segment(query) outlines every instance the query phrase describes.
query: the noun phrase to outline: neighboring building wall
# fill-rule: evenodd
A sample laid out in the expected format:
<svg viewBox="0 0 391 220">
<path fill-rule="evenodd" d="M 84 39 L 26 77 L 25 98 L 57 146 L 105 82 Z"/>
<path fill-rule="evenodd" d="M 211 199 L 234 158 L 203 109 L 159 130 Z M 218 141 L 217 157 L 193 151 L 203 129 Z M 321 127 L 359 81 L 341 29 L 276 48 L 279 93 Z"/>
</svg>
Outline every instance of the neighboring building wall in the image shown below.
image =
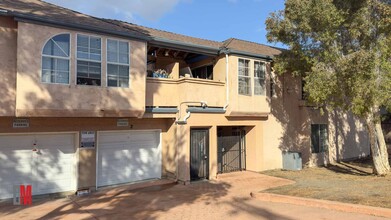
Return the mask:
<svg viewBox="0 0 391 220">
<path fill-rule="evenodd" d="M 322 115 L 320 110 L 313 107 L 308 106 L 304 100 L 301 100 L 301 79 L 298 77 L 294 77 L 289 74 L 284 75 L 276 78 L 276 88 L 277 98 L 271 98 L 271 113 L 268 119 L 264 124 L 265 135 L 264 144 L 267 151 L 265 154 L 270 155 L 264 165 L 267 169 L 278 168 L 282 167 L 281 155 L 281 151 L 297 151 L 302 153 L 303 163 L 308 166 L 313 166 L 325 164 L 340 160 L 368 156 L 369 154 L 369 144 L 365 128 L 359 120 L 350 114 L 345 114 L 338 111 L 330 112 L 326 112 Z M 311 153 L 311 124 L 328 124 L 328 151 L 323 153 Z"/>
<path fill-rule="evenodd" d="M 16 66 L 17 58 L 16 60 L 17 37 L 17 23 L 12 19 L 14 18 L 0 16 L 0 73 L 1 77 L 0 86 L 0 92 L 1 96 L 0 103 L 0 116 L 15 116 L 16 91 Z"/>
<path fill-rule="evenodd" d="M 130 46 L 130 83 L 129 88 L 106 87 L 106 38 L 117 39 L 116 37 L 101 36 L 94 34 L 92 35 L 101 37 L 102 41 L 102 73 L 101 77 L 102 81 L 102 86 L 92 86 L 76 85 L 76 34 L 79 33 L 89 35 L 88 33 L 37 25 L 28 23 L 18 22 L 17 71 L 17 88 L 16 115 L 22 117 L 31 116 L 44 117 L 48 116 L 59 117 L 141 117 L 145 108 L 145 89 L 146 67 L 146 43 L 138 41 L 128 41 Z M 41 59 L 42 50 L 46 42 L 52 37 L 61 33 L 71 33 L 71 38 L 70 85 L 41 83 Z M 11 71 L 6 74 L 15 75 L 15 71 Z"/>
</svg>

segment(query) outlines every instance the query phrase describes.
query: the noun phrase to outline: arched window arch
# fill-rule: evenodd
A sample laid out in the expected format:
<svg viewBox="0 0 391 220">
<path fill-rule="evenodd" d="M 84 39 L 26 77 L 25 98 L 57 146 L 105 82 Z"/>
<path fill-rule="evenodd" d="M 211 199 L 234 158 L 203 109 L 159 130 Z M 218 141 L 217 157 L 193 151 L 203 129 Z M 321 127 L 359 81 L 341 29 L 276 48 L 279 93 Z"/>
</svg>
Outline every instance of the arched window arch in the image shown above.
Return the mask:
<svg viewBox="0 0 391 220">
<path fill-rule="evenodd" d="M 43 49 L 42 54 L 42 73 L 41 78 L 42 82 L 50 83 L 69 84 L 69 72 L 70 66 L 69 68 L 70 56 L 70 34 L 60 34 L 53 37 L 47 41 Z"/>
</svg>

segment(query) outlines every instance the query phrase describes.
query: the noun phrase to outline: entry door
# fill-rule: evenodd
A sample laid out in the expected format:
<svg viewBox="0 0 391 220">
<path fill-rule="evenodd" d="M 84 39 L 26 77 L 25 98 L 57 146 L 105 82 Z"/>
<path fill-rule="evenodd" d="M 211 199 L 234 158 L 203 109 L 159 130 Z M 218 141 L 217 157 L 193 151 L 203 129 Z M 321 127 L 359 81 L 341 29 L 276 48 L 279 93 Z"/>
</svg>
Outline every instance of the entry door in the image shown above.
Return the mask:
<svg viewBox="0 0 391 220">
<path fill-rule="evenodd" d="M 208 156 L 209 154 L 209 129 L 191 129 L 191 133 L 190 156 L 190 174 L 191 180 L 208 179 L 209 175 L 209 166 L 208 168 L 209 160 Z"/>
</svg>

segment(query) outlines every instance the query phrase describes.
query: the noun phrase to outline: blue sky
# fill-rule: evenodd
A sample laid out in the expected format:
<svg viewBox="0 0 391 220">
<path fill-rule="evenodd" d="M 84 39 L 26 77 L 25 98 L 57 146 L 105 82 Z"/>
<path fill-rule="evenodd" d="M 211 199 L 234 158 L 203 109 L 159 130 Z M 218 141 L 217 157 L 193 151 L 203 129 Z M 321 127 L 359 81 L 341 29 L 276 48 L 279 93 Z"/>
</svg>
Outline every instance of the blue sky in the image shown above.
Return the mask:
<svg viewBox="0 0 391 220">
<path fill-rule="evenodd" d="M 44 0 L 46 1 L 88 14 L 94 16 L 122 20 L 149 27 L 211 40 L 222 41 L 232 37 L 275 46 L 280 46 L 267 43 L 266 37 L 265 21 L 270 12 L 284 9 L 284 0 L 113 0 L 109 1 L 105 0 Z"/>
</svg>

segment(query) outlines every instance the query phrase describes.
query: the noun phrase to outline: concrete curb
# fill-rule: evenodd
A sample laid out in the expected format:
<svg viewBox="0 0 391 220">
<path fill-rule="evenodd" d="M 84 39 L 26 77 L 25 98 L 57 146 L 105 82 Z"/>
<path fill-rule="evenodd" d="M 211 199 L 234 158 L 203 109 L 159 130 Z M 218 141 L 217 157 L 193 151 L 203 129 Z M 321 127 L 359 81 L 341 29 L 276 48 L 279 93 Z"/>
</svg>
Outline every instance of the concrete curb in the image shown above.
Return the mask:
<svg viewBox="0 0 391 220">
<path fill-rule="evenodd" d="M 339 202 L 322 200 L 297 197 L 281 195 L 268 193 L 256 193 L 252 192 L 250 195 L 252 197 L 262 201 L 270 202 L 283 203 L 313 207 L 323 208 L 333 210 L 354 213 L 369 215 L 391 218 L 391 209 L 359 205 Z"/>
</svg>

